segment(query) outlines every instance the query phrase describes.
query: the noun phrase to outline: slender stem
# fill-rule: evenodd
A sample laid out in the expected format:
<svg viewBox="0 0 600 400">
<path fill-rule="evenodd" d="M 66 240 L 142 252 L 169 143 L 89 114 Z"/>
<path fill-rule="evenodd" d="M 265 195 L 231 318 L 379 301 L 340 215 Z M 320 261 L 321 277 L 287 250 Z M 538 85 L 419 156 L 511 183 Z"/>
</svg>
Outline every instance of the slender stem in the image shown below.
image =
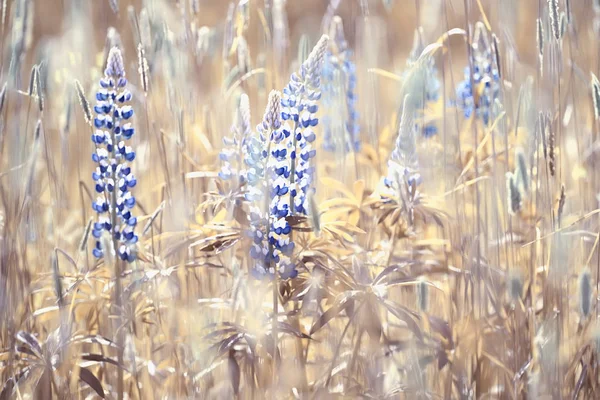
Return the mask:
<svg viewBox="0 0 600 400">
<path fill-rule="evenodd" d="M 272 394 L 273 398 L 276 398 L 277 369 L 277 360 L 278 338 L 278 331 L 277 327 L 278 317 L 278 275 L 276 265 L 274 265 L 273 288 L 272 292 L 273 296 L 273 308 L 272 325 L 273 347 L 273 387 Z"/>
<path fill-rule="evenodd" d="M 299 155 L 297 152 L 297 146 L 296 131 L 298 127 L 298 120 L 294 124 L 294 128 L 292 133 L 293 142 L 292 146 L 292 150 L 295 154 L 295 158 L 291 159 L 290 184 L 291 182 L 290 199 L 290 212 L 293 216 L 295 209 L 294 203 L 295 201 L 295 196 L 293 195 L 293 191 L 295 183 L 296 163 L 297 158 L 298 159 Z M 298 104 L 301 104 L 302 97 L 298 100 Z"/>
<path fill-rule="evenodd" d="M 332 360 L 331 365 L 329 369 L 328 376 L 324 387 L 328 387 L 332 377 L 332 373 L 336 363 L 343 341 L 348 329 L 352 322 L 355 315 L 357 315 L 360 310 L 365 303 L 366 302 L 362 302 L 357 308 L 350 318 L 343 331 L 341 335 Z"/>
<path fill-rule="evenodd" d="M 122 321 L 122 297 L 121 277 L 120 264 L 118 254 L 118 244 L 115 236 L 115 232 L 117 225 L 117 212 L 116 214 L 117 200 L 116 191 L 118 190 L 118 186 L 116 173 L 116 169 L 112 170 L 112 165 L 110 165 L 113 184 L 113 189 L 111 195 L 111 226 L 112 230 L 111 234 L 113 243 L 114 256 L 115 294 L 115 301 L 117 316 L 117 329 L 118 363 L 123 366 L 123 346 L 124 342 L 123 338 Z M 117 386 L 118 400 L 123 400 L 124 383 L 123 368 L 117 368 L 118 375 Z M 111 135 L 112 145 L 112 158 L 116 159 L 116 139 L 114 130 Z"/>
<path fill-rule="evenodd" d="M 390 250 L 388 256 L 386 267 L 390 266 L 391 263 L 393 259 L 393 256 L 396 243 L 397 234 L 396 233 L 397 229 L 395 226 L 392 231 L 392 236 L 390 242 Z"/>
<path fill-rule="evenodd" d="M 362 337 L 364 333 L 364 329 L 361 327 L 359 330 L 355 344 L 352 355 L 348 370 L 351 374 L 354 369 L 355 363 L 356 363 L 356 359 L 360 350 L 362 339 Z"/>
<path fill-rule="evenodd" d="M 268 252 L 269 262 L 267 266 L 267 274 L 272 267 L 273 271 L 273 289 L 272 287 L 273 301 L 272 330 L 273 350 L 272 375 L 272 398 L 275 398 L 275 390 L 277 375 L 277 370 L 276 366 L 277 362 L 277 348 L 278 334 L 277 330 L 278 290 L 278 271 L 276 263 L 273 262 L 273 246 L 269 241 L 269 248 Z M 264 193 L 265 207 L 264 212 L 267 217 L 266 224 L 266 237 L 268 241 L 270 234 L 271 219 L 269 206 L 270 192 L 269 178 L 272 172 L 268 167 L 271 154 L 271 148 L 273 133 L 270 131 L 268 138 L 267 153 L 267 157 L 265 161 L 265 188 Z"/>
</svg>

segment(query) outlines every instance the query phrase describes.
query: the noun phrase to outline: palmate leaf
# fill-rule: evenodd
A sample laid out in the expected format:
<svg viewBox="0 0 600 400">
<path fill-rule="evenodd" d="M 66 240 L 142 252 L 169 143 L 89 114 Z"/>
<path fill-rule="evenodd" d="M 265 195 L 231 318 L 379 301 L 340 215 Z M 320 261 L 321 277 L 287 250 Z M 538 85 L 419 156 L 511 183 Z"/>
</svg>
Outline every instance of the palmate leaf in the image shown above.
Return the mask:
<svg viewBox="0 0 600 400">
<path fill-rule="evenodd" d="M 444 228 L 447 224 L 447 222 L 450 218 L 448 214 L 441 210 L 436 209 L 422 204 L 415 206 L 414 213 L 423 219 L 422 220 L 426 223 L 431 219 L 441 228 Z"/>
<path fill-rule="evenodd" d="M 382 270 L 373 281 L 373 285 L 378 285 L 387 278 L 390 274 L 402 271 L 403 270 L 408 269 L 418 263 L 418 261 L 406 259 L 406 261 L 395 264 L 389 266 Z M 415 278 L 410 278 L 413 279 Z"/>
<path fill-rule="evenodd" d="M 34 357 L 37 359 L 39 359 L 39 355 L 32 351 L 29 347 L 25 346 L 17 346 L 16 350 L 18 352 L 33 356 Z"/>
<path fill-rule="evenodd" d="M 216 353 L 214 358 L 215 360 L 221 357 L 225 354 L 229 352 L 233 347 L 236 344 L 246 336 L 246 333 L 239 333 L 239 332 L 227 337 L 224 339 L 213 345 L 209 348 L 209 352 L 214 352 Z"/>
<path fill-rule="evenodd" d="M 204 336 L 203 335 L 203 340 L 211 340 L 217 337 L 226 335 L 241 331 L 236 327 L 227 327 L 229 328 L 225 328 L 214 330 L 216 331 L 211 332 Z"/>
<path fill-rule="evenodd" d="M 288 323 L 282 321 L 278 321 L 277 326 L 278 324 L 278 332 L 289 334 L 302 339 L 312 339 L 312 337 L 303 333 Z"/>
<path fill-rule="evenodd" d="M 407 328 L 420 340 L 423 341 L 423 333 L 419 326 L 413 317 L 414 314 L 404 307 L 394 303 L 388 300 L 383 300 L 382 303 L 394 316 L 405 323 Z"/>
<path fill-rule="evenodd" d="M 23 331 L 19 331 L 16 336 L 16 339 L 28 345 L 39 358 L 42 358 L 43 353 L 41 344 L 34 336 L 27 332 Z"/>
<path fill-rule="evenodd" d="M 450 351 L 454 348 L 454 344 L 452 336 L 452 331 L 448 323 L 440 318 L 429 315 L 425 321 L 429 325 L 429 329 L 432 333 L 436 333 L 441 339 L 441 346 L 436 352 L 438 363 L 438 369 L 440 370 L 449 362 L 448 353 Z"/>
<path fill-rule="evenodd" d="M 87 353 L 81 355 L 81 359 L 86 361 L 90 361 L 100 363 L 109 363 L 114 365 L 121 369 L 126 370 L 126 368 L 116 360 L 110 358 L 100 354 Z"/>
<path fill-rule="evenodd" d="M 320 266 L 321 264 L 316 257 L 312 257 L 304 257 L 299 263 L 304 265 L 308 262 L 312 262 L 316 264 L 313 268 L 310 275 L 300 275 L 289 283 L 290 287 L 289 298 L 288 296 L 287 301 L 294 301 L 298 302 L 303 301 L 307 298 L 316 300 L 317 301 L 327 298 L 335 297 L 329 290 L 331 286 L 328 283 L 331 279 L 332 274 L 328 274 L 325 269 Z"/>
<path fill-rule="evenodd" d="M 336 299 L 334 305 L 324 312 L 315 322 L 311 328 L 310 335 L 312 335 L 318 331 L 323 327 L 329 323 L 332 319 L 340 315 L 342 311 L 343 311 L 354 305 L 354 300 L 356 300 L 358 296 L 363 293 L 356 291 L 348 291 L 350 292 L 345 292 Z"/>
<path fill-rule="evenodd" d="M 341 193 L 346 197 L 342 198 L 335 198 L 325 201 L 319 205 L 319 209 L 323 210 L 323 220 L 326 221 L 328 220 L 327 214 L 334 210 L 343 212 L 346 218 L 344 218 L 350 225 L 355 226 L 358 224 L 361 209 L 364 204 L 365 196 L 365 188 L 366 184 L 363 179 L 355 181 L 351 190 L 347 189 L 344 184 L 329 177 L 322 177 L 321 182 L 328 187 L 333 189 Z"/>
<path fill-rule="evenodd" d="M 98 394 L 101 398 L 105 398 L 105 393 L 103 387 L 101 383 L 98 379 L 91 371 L 86 368 L 80 367 L 79 370 L 79 379 L 84 382 Z"/>
<path fill-rule="evenodd" d="M 30 367 L 25 367 L 27 368 L 22 369 L 19 373 L 12 377 L 7 380 L 4 384 L 0 393 L 0 400 L 9 400 L 15 387 L 16 387 L 22 378 L 27 378 L 31 369 Z"/>
</svg>

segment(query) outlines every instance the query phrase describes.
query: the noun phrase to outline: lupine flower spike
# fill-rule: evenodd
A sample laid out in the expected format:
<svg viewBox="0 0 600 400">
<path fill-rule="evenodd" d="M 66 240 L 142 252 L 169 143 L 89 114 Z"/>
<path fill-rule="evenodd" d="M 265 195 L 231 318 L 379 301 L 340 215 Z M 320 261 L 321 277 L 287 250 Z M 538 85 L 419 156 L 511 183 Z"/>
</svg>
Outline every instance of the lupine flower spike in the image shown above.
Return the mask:
<svg viewBox="0 0 600 400">
<path fill-rule="evenodd" d="M 423 76 L 419 78 L 424 80 L 422 88 L 420 86 L 418 91 L 411 90 L 409 95 L 422 97 L 417 103 L 419 107 L 425 109 L 428 104 L 436 103 L 440 97 L 441 84 L 438 75 L 438 71 L 435 65 L 435 61 L 433 57 L 427 57 L 424 61 L 424 65 L 418 67 L 419 58 L 425 47 L 423 44 L 423 33 L 421 28 L 414 31 L 413 46 L 406 64 L 407 69 L 403 75 L 404 80 L 411 79 L 410 73 L 413 68 L 422 68 L 421 72 Z M 424 125 L 418 125 L 417 130 L 426 137 L 431 137 L 437 134 L 437 126 L 433 123 L 429 123 Z"/>
<path fill-rule="evenodd" d="M 266 190 L 265 174 L 268 155 L 267 137 L 263 134 L 263 129 L 258 129 L 257 133 L 248 139 L 244 145 L 244 158 L 245 170 L 244 174 L 247 180 L 247 189 L 245 197 L 250 205 L 249 219 L 250 224 L 249 235 L 252 239 L 252 243 L 250 249 L 250 255 L 254 260 L 254 265 L 251 271 L 255 277 L 260 278 L 266 275 L 270 266 L 271 259 L 267 242 L 268 214 L 268 206 L 265 206 L 264 194 Z M 271 94 L 268 109 L 271 107 L 271 100 L 273 97 Z M 268 123 L 267 129 L 271 127 Z"/>
<path fill-rule="evenodd" d="M 93 208 L 97 213 L 97 220 L 94 224 L 92 232 L 97 242 L 92 254 L 99 258 L 104 257 L 107 251 L 107 241 L 102 240 L 103 232 L 108 232 L 116 246 L 118 257 L 131 263 L 136 258 L 135 245 L 138 239 L 134 231 L 137 221 L 131 212 L 135 204 L 135 199 L 129 190 L 137 184 L 129 163 L 135 159 L 135 152 L 126 143 L 134 134 L 134 129 L 130 121 L 133 115 L 133 109 L 128 103 L 133 95 L 125 88 L 127 84 L 121 51 L 116 46 L 109 51 L 104 77 L 100 79 L 100 87 L 96 94 L 95 117 L 93 122 L 95 130 L 92 137 L 95 148 L 92 158 L 98 165 L 92 175 L 98 197 L 93 203 Z"/>
<path fill-rule="evenodd" d="M 404 180 L 410 185 L 414 184 L 416 185 L 420 183 L 421 179 L 418 169 L 418 160 L 416 150 L 416 126 L 414 122 L 414 110 L 412 106 L 415 103 L 410 99 L 410 95 L 406 95 L 404 100 L 402 114 L 398 134 L 394 148 L 388 161 L 388 176 L 383 180 L 386 186 L 399 191 Z"/>
<path fill-rule="evenodd" d="M 272 264 L 268 274 L 273 274 L 273 268 L 277 267 L 277 272 L 282 279 L 293 278 L 298 274 L 290 258 L 294 248 L 294 243 L 290 241 L 291 227 L 286 218 L 291 215 L 291 196 L 295 190 L 290 183 L 291 170 L 294 160 L 288 148 L 289 144 L 289 133 L 285 133 L 281 128 L 280 110 L 281 96 L 280 92 L 272 92 L 269 101 L 270 106 L 267 110 L 262 125 L 257 128 L 265 135 L 270 131 L 270 142 L 269 146 L 268 175 L 269 181 L 268 190 L 270 195 L 269 200 L 269 225 L 268 242 L 272 259 Z"/>
<path fill-rule="evenodd" d="M 285 139 L 292 137 L 290 155 L 292 161 L 291 168 L 291 203 L 293 208 L 292 213 L 297 213 L 303 215 L 307 215 L 307 194 L 311 190 L 313 170 L 310 160 L 316 155 L 316 150 L 311 146 L 316 138 L 313 128 L 318 125 L 318 120 L 315 115 L 318 109 L 317 101 L 321 98 L 320 85 L 323 62 L 328 46 L 329 36 L 323 35 L 301 67 L 299 72 L 292 73 L 290 81 L 283 91 L 281 116 L 284 123 L 282 133 Z"/>
<path fill-rule="evenodd" d="M 251 257 L 256 261 L 252 272 L 258 279 L 267 276 L 273 278 L 275 274 L 276 269 L 282 279 L 292 278 L 296 276 L 297 272 L 290 260 L 294 245 L 290 241 L 289 236 L 291 229 L 286 219 L 290 214 L 289 198 L 290 184 L 290 159 L 283 131 L 281 129 L 280 110 L 281 96 L 279 92 L 272 90 L 262 123 L 257 126 L 257 135 L 246 142 L 245 148 L 248 184 L 248 192 L 247 199 L 251 200 L 250 215 L 250 232 L 253 242 L 250 252 Z"/>
<path fill-rule="evenodd" d="M 325 57 L 322 72 L 322 82 L 323 102 L 328 111 L 323 119 L 324 131 L 323 149 L 333 152 L 343 147 L 345 151 L 360 151 L 360 134 L 359 117 L 356 107 L 357 98 L 356 93 L 356 67 L 352 59 L 353 54 L 345 38 L 342 20 L 339 16 L 335 16 L 332 20 L 330 28 L 330 45 Z M 344 113 L 340 119 L 340 112 Z"/>
<path fill-rule="evenodd" d="M 222 165 L 219 175 L 223 180 L 237 180 L 236 184 L 240 185 L 244 183 L 245 179 L 243 175 L 242 156 L 242 151 L 246 146 L 246 141 L 249 140 L 251 129 L 251 119 L 249 99 L 246 94 L 242 94 L 240 97 L 236 115 L 236 119 L 231 128 L 231 137 L 225 137 L 223 140 L 224 144 L 224 148 L 219 155 Z M 244 153 L 248 157 L 248 153 Z"/>
<path fill-rule="evenodd" d="M 402 204 L 408 214 L 410 225 L 414 220 L 414 206 L 420 201 L 421 197 L 418 187 L 421 182 L 421 176 L 419 172 L 419 166 L 417 154 L 417 126 L 415 123 L 415 111 L 414 106 L 415 102 L 410 97 L 410 95 L 406 95 L 403 104 L 402 116 L 400 122 L 398 134 L 394 149 L 388 161 L 388 174 L 383 180 L 387 192 L 396 197 Z"/>
<path fill-rule="evenodd" d="M 472 43 L 473 67 L 473 72 L 466 66 L 464 76 L 465 80 L 459 83 L 456 90 L 457 102 L 457 106 L 463 111 L 465 118 L 470 118 L 473 114 L 487 126 L 494 119 L 493 112 L 493 106 L 500 93 L 500 78 L 498 69 L 494 62 L 494 56 L 487 30 L 483 23 L 480 22 L 475 25 L 475 31 Z M 475 104 L 475 99 L 478 99 L 477 104 Z"/>
</svg>

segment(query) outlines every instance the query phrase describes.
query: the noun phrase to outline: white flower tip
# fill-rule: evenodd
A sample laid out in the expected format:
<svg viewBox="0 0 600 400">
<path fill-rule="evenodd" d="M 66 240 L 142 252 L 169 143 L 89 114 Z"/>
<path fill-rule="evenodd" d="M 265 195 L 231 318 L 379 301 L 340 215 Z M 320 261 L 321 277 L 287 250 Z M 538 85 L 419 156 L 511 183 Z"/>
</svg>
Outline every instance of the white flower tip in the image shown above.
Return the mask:
<svg viewBox="0 0 600 400">
<path fill-rule="evenodd" d="M 125 75 L 124 64 L 122 54 L 120 49 L 116 45 L 110 49 L 110 51 L 107 60 L 105 75 L 109 76 L 118 77 L 122 77 Z"/>
</svg>

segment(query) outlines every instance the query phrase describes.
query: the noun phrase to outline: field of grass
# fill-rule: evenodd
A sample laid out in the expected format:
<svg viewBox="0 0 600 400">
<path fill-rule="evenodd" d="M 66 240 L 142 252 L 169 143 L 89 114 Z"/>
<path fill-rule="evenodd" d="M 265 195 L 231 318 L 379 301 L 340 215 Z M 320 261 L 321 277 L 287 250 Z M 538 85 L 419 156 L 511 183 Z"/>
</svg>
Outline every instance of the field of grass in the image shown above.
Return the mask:
<svg viewBox="0 0 600 400">
<path fill-rule="evenodd" d="M 600 399 L 600 172 L 600 0 L 0 0 L 0 399 Z"/>
</svg>

